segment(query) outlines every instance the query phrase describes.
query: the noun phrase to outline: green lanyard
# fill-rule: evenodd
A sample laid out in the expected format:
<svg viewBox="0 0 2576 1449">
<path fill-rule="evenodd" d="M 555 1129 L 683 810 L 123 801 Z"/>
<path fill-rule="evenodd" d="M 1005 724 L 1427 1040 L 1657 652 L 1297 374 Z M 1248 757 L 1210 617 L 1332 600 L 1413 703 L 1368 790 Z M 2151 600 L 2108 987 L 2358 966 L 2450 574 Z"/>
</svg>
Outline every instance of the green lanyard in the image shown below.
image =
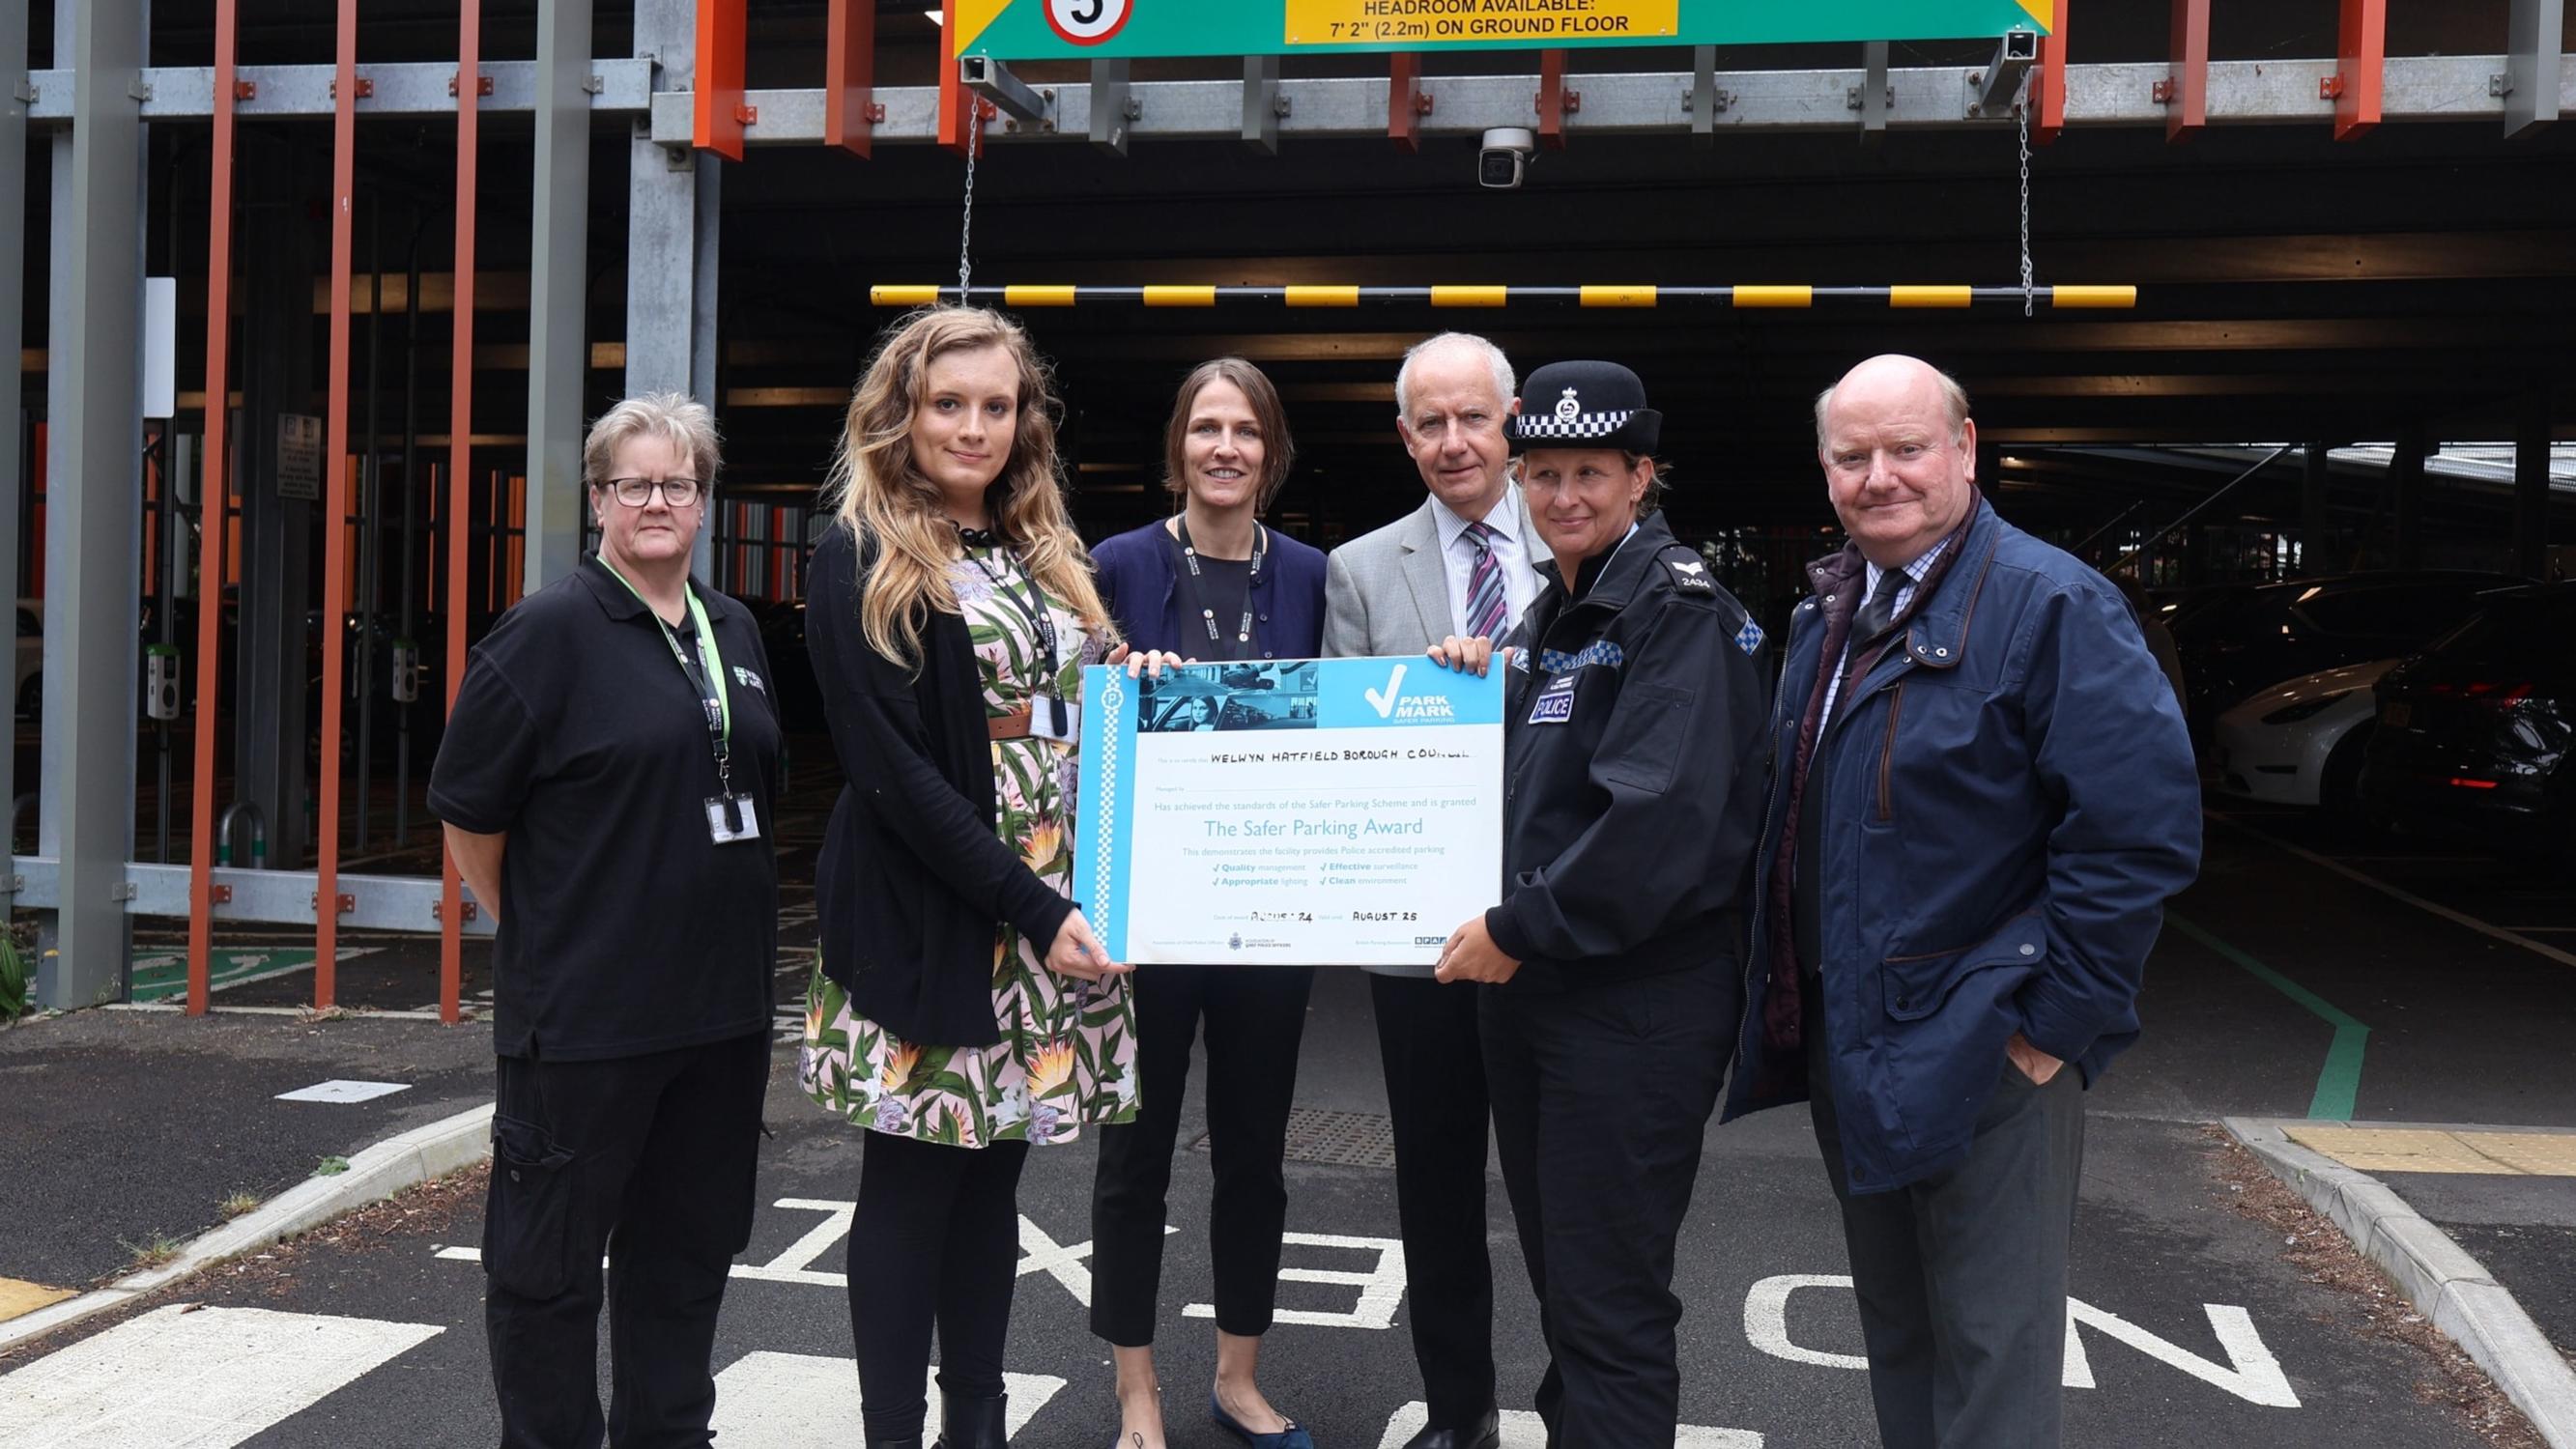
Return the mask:
<svg viewBox="0 0 2576 1449">
<path fill-rule="evenodd" d="M 721 782 L 729 795 L 730 698 L 729 687 L 716 635 L 703 604 L 693 587 L 684 586 L 687 605 L 696 628 L 704 667 L 708 674 L 716 707 L 709 732 L 716 737 L 715 753 Z M 643 604 L 660 631 L 693 691 L 699 687 L 673 630 L 623 575 L 601 555 L 600 565 Z"/>
</svg>

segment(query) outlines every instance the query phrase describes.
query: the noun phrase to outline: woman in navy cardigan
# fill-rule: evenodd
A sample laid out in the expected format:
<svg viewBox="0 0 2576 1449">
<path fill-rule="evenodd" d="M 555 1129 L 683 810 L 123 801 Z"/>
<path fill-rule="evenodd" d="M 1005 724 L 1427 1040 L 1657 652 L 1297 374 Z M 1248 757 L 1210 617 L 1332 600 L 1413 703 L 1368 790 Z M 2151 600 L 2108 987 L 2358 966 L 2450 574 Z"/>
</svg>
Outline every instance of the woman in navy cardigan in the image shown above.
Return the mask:
<svg viewBox="0 0 2576 1449">
<path fill-rule="evenodd" d="M 1113 1346 L 1121 1420 L 1118 1445 L 1161 1449 L 1164 1434 L 1152 1353 L 1168 1187 L 1193 1039 L 1204 1024 L 1207 1046 L 1207 1109 L 1215 1185 L 1210 1214 L 1218 1350 L 1210 1411 L 1215 1424 L 1257 1449 L 1313 1449 L 1307 1433 L 1271 1407 L 1256 1382 L 1260 1340 L 1272 1321 L 1286 1202 L 1283 1156 L 1312 967 L 1155 965 L 1131 977 L 1136 1004 L 1140 1110 L 1135 1122 L 1101 1128 L 1093 1211 L 1093 1331 Z M 1192 662 L 1315 658 L 1321 653 L 1325 555 L 1258 523 L 1288 474 L 1294 450 L 1276 389 L 1252 363 L 1226 357 L 1200 366 L 1184 381 L 1166 431 L 1166 485 L 1182 505 L 1176 516 L 1106 540 L 1092 551 L 1101 592 L 1113 619 L 1138 655 L 1160 650 Z"/>
</svg>

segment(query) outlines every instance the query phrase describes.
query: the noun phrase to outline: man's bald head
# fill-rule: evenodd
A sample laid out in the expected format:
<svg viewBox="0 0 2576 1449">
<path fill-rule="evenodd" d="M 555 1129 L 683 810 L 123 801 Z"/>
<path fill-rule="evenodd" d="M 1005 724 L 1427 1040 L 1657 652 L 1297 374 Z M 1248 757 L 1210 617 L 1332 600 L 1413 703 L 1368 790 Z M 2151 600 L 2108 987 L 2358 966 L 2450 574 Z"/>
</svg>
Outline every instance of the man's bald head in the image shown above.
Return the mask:
<svg viewBox="0 0 2576 1449">
<path fill-rule="evenodd" d="M 1813 405 L 1819 453 L 1825 450 L 1830 406 L 1843 386 L 1858 380 L 1865 386 L 1884 383 L 1919 383 L 1927 378 L 1938 391 L 1954 438 L 1970 421 L 1970 403 L 1964 388 L 1946 373 L 1919 359 L 1903 354 L 1882 354 L 1858 364 L 1833 386 L 1818 394 Z"/>
</svg>

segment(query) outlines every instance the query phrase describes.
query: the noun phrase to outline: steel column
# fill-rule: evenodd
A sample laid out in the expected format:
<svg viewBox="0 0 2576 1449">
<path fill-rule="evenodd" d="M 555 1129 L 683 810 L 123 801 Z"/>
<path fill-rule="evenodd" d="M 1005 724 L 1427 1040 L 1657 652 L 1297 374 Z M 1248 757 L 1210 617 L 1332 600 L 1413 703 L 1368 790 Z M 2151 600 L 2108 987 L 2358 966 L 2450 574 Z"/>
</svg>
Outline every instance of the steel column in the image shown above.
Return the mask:
<svg viewBox="0 0 2576 1449">
<path fill-rule="evenodd" d="M 828 0 L 825 144 L 844 149 L 865 160 L 872 157 L 873 126 L 878 114 L 873 101 L 874 70 L 875 7 L 871 0 Z"/>
<path fill-rule="evenodd" d="M 131 934 L 121 901 L 126 861 L 132 857 L 140 474 L 144 136 L 137 95 L 146 48 L 148 0 L 85 0 L 72 7 L 68 37 L 77 90 L 69 152 L 68 213 L 55 213 L 55 245 L 69 250 L 49 318 L 52 436 L 61 440 L 60 468 L 49 484 L 45 768 L 56 789 L 43 827 L 61 867 L 61 897 L 39 975 L 39 1004 L 65 1010 L 113 999 L 123 988 Z"/>
<path fill-rule="evenodd" d="M 710 153 L 656 145 L 647 122 L 639 117 L 631 143 L 627 252 L 626 393 L 674 391 L 715 405 L 715 316 L 721 165 Z M 639 0 L 634 28 L 637 51 L 655 57 L 661 88 L 693 86 L 696 78 L 691 0 Z M 713 528 L 701 528 L 692 567 L 701 580 L 711 579 Z M 942 97 L 955 85 L 955 65 L 943 61 Z M 687 287 L 671 285 L 678 276 L 692 279 Z M 974 96 L 963 99 L 982 110 Z"/>
<path fill-rule="evenodd" d="M 211 934 L 217 720 L 220 692 L 220 622 L 232 463 L 229 432 L 231 281 L 237 0 L 215 0 L 215 71 L 208 235 L 206 404 L 204 412 L 204 461 L 198 486 L 199 528 L 195 681 L 187 1009 L 194 1016 L 208 1008 Z"/>
<path fill-rule="evenodd" d="M 1128 154 L 1128 130 L 1138 108 L 1131 94 L 1131 61 L 1121 58 L 1091 62 L 1088 100 L 1090 105 L 1087 136 L 1091 144 L 1123 158 Z"/>
<path fill-rule="evenodd" d="M 2420 568 L 2423 560 L 2421 533 L 2426 487 L 2426 461 L 2429 455 L 2429 432 L 2422 423 L 2411 423 L 2400 430 L 2394 442 L 2389 470 L 2393 525 L 2396 543 L 2392 561 L 2399 568 Z"/>
<path fill-rule="evenodd" d="M 2170 50 L 2172 73 L 2158 96 L 2168 107 L 2166 124 L 2169 143 L 2192 140 L 2207 124 L 2210 0 L 2172 0 Z"/>
<path fill-rule="evenodd" d="M 2516 417 L 2514 491 L 2514 571 L 2534 579 L 2547 579 L 2550 517 L 2550 471 L 2552 451 L 2551 389 L 2546 378 L 2533 377 L 2521 397 Z"/>
<path fill-rule="evenodd" d="M 694 146 L 734 160 L 742 160 L 745 128 L 756 120 L 756 112 L 745 104 L 746 0 L 696 0 L 697 84 L 694 97 Z M 943 27 L 942 44 L 954 31 Z"/>
<path fill-rule="evenodd" d="M 318 762 L 317 861 L 315 901 L 315 1008 L 331 1008 L 336 997 L 341 753 L 347 610 L 341 595 L 348 562 L 349 480 L 345 461 L 349 456 L 349 402 L 353 250 L 357 0 L 338 0 L 329 290 L 329 307 L 323 492 L 322 671 Z"/>
<path fill-rule="evenodd" d="M 1400 150 L 1418 153 L 1421 116 L 1430 109 L 1430 98 L 1421 88 L 1421 57 L 1414 53 L 1399 53 L 1391 56 L 1387 109 L 1387 134 Z"/>
<path fill-rule="evenodd" d="M 460 17 L 456 157 L 453 338 L 452 342 L 449 494 L 442 520 L 448 557 L 445 698 L 451 715 L 466 667 L 472 493 L 471 449 L 477 148 L 479 141 L 479 29 L 481 0 L 463 0 Z M 461 883 L 453 856 L 442 847 L 440 1019 L 451 1024 L 461 1019 Z"/>
<path fill-rule="evenodd" d="M 1241 138 L 1246 147 L 1260 154 L 1274 156 L 1278 155 L 1281 114 L 1279 96 L 1282 58 L 1276 55 L 1244 56 L 1244 83 Z"/>
<path fill-rule="evenodd" d="M 16 599 L 24 409 L 22 358 L 24 314 L 23 276 L 27 209 L 27 103 L 23 98 L 29 67 L 29 6 L 0 3 L 0 597 Z M 8 749 L 0 751 L 0 800 L 15 801 L 15 750 L 17 730 L 13 700 Z M 15 871 L 0 870 L 0 923 L 6 923 L 13 907 Z M 14 855 L 14 822 L 1 858 Z"/>
<path fill-rule="evenodd" d="M 2341 141 L 2357 139 L 2375 128 L 2381 120 L 2385 64 L 2386 0 L 2340 0 L 2338 70 L 2326 85 L 2335 105 L 2334 139 Z"/>
<path fill-rule="evenodd" d="M 2507 55 L 2504 134 L 2509 138 L 2522 136 L 2554 122 L 2560 114 L 2559 80 L 2563 69 L 2563 9 L 2560 0 L 2512 0 Z"/>
<path fill-rule="evenodd" d="M 585 87 L 590 67 L 593 0 L 542 0 L 539 12 L 539 84 L 532 211 L 527 477 L 523 593 L 530 594 L 571 572 L 579 560 L 583 501 L 579 481 L 588 363 L 587 316 L 590 107 Z"/>
<path fill-rule="evenodd" d="M 2330 443 L 2313 440 L 2304 447 L 2301 492 L 2301 539 L 2304 571 L 2311 574 L 2334 571 L 2330 513 Z"/>
<path fill-rule="evenodd" d="M 2034 144 L 2047 145 L 2055 140 L 2065 125 L 2067 115 L 2068 27 L 2073 0 L 2056 0 L 2051 31 L 2038 40 L 2038 58 L 2029 83 L 2032 106 L 2031 139 Z"/>
</svg>

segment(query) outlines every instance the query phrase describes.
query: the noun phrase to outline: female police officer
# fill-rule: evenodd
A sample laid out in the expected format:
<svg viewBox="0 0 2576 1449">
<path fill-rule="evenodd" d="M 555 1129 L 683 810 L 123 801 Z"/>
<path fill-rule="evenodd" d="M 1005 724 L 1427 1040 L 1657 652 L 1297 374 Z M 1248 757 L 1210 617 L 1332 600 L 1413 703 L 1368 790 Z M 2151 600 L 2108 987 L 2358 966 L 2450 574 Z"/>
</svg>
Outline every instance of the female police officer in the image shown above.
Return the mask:
<svg viewBox="0 0 2576 1449">
<path fill-rule="evenodd" d="M 1672 1443 L 1679 1409 L 1673 1257 L 1738 1012 L 1746 870 L 1756 833 L 1766 698 L 1758 629 L 1657 513 L 1659 420 L 1632 371 L 1604 362 L 1568 362 L 1532 374 L 1510 434 L 1531 519 L 1554 561 L 1507 650 L 1505 877 L 1501 904 L 1458 927 L 1442 951 L 1439 980 L 1486 982 L 1479 1022 L 1501 1161 L 1552 1360 L 1535 1398 L 1557 1449 Z M 1489 641 L 1450 639 L 1432 653 L 1445 664 L 1482 671 Z"/>
<path fill-rule="evenodd" d="M 757 627 L 740 603 L 692 583 L 688 569 L 719 458 L 710 410 L 678 394 L 628 398 L 597 420 L 583 449 L 583 476 L 602 536 L 598 554 L 512 608 L 473 651 L 432 775 L 430 798 L 461 876 L 500 924 L 494 966 L 498 1106 L 484 1244 L 487 1331 L 506 1447 L 641 1444 L 703 1443 L 715 1400 L 709 1358 L 730 1258 L 750 1237 L 760 1112 L 767 1081 L 777 923 L 777 861 L 768 833 L 781 741 Z M 612 1392 L 603 1425 L 594 1370 L 603 1285 L 610 1290 Z"/>
</svg>

